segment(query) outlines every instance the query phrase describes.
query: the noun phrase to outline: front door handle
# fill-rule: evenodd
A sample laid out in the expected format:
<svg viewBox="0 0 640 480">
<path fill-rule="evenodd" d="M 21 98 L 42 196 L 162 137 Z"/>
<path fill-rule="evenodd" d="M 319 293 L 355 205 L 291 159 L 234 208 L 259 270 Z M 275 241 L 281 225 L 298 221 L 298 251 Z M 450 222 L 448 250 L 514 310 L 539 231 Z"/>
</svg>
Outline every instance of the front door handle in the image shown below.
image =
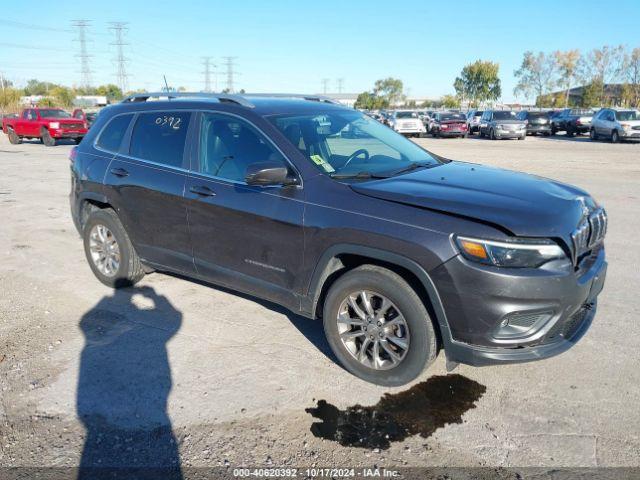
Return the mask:
<svg viewBox="0 0 640 480">
<path fill-rule="evenodd" d="M 129 172 L 122 168 L 113 168 L 109 171 L 114 175 L 120 177 L 127 177 L 129 174 Z"/>
<path fill-rule="evenodd" d="M 216 195 L 216 193 L 208 187 L 206 186 L 193 186 L 189 188 L 191 192 L 201 196 L 206 196 L 210 197 Z"/>
</svg>

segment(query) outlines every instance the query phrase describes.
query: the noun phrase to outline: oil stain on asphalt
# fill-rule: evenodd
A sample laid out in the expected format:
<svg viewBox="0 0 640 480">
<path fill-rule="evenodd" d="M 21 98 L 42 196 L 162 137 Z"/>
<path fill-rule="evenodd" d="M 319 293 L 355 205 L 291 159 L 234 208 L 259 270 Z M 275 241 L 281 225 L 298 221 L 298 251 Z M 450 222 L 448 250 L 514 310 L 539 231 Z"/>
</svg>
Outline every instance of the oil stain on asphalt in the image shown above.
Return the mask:
<svg viewBox="0 0 640 480">
<path fill-rule="evenodd" d="M 419 435 L 424 438 L 431 436 L 437 429 L 451 423 L 462 423 L 462 414 L 475 407 L 475 403 L 482 397 L 486 390 L 485 386 L 458 374 L 453 375 L 435 376 L 414 386 L 408 390 L 395 394 L 385 394 L 376 405 L 366 407 L 357 405 L 341 410 L 323 400 L 318 400 L 316 408 L 307 408 L 306 412 L 321 420 L 312 424 L 311 431 L 314 436 L 338 442 L 343 446 L 387 449 L 392 442 L 402 441 L 410 436 Z"/>
</svg>

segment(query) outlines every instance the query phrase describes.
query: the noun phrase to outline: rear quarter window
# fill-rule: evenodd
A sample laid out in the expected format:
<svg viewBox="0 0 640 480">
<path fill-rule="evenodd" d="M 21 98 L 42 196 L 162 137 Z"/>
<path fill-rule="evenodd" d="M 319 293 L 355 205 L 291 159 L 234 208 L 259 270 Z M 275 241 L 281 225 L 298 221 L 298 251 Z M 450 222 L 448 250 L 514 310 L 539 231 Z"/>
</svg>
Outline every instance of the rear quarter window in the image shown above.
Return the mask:
<svg viewBox="0 0 640 480">
<path fill-rule="evenodd" d="M 120 115 L 113 118 L 109 121 L 100 134 L 96 143 L 97 146 L 101 149 L 115 153 L 119 150 L 122 140 L 133 116 L 131 113 L 126 115 Z"/>
<path fill-rule="evenodd" d="M 188 126 L 191 116 L 190 112 L 155 112 L 139 114 L 133 129 L 129 154 L 135 157 L 174 167 L 182 167 L 184 150 Z"/>
</svg>

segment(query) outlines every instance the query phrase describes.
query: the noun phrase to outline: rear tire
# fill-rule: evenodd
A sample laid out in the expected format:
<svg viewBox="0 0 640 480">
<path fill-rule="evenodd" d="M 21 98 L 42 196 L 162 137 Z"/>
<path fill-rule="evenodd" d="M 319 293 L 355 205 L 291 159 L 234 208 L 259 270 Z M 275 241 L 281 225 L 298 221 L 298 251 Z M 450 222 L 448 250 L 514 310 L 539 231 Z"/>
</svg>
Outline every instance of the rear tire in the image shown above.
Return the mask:
<svg viewBox="0 0 640 480">
<path fill-rule="evenodd" d="M 93 273 L 103 284 L 113 288 L 119 288 L 132 286 L 144 277 L 145 273 L 143 266 L 124 228 L 115 212 L 109 208 L 91 212 L 84 225 L 82 234 L 86 258 Z M 108 261 L 107 257 L 114 261 Z"/>
<path fill-rule="evenodd" d="M 41 139 L 43 144 L 48 147 L 51 147 L 56 145 L 56 139 L 53 138 L 50 133 L 47 129 L 43 129 L 41 133 Z"/>
<path fill-rule="evenodd" d="M 22 138 L 21 138 L 17 135 L 13 129 L 9 129 L 8 132 L 8 138 L 11 144 L 17 145 L 22 143 Z"/>
<path fill-rule="evenodd" d="M 323 320 L 326 337 L 334 353 L 344 367 L 352 374 L 366 381 L 385 386 L 400 386 L 414 380 L 435 360 L 437 353 L 437 342 L 433 323 L 420 297 L 402 277 L 388 269 L 372 265 L 363 265 L 342 275 L 330 288 L 323 306 Z M 371 307 L 368 314 L 361 292 L 367 292 Z M 360 324 L 353 324 L 337 321 L 345 318 L 362 320 Z M 353 298 L 360 311 L 361 316 L 350 306 L 349 297 Z M 366 332 L 356 336 L 345 336 L 345 332 Z M 392 305 L 383 311 L 383 299 L 387 300 Z M 364 345 L 364 354 L 361 361 L 357 358 Z M 380 361 L 374 369 L 374 358 Z M 404 343 L 406 348 L 398 348 L 399 343 Z M 392 354 L 398 355 L 394 360 Z M 347 344 L 352 345 L 351 351 Z"/>
<path fill-rule="evenodd" d="M 566 136 L 569 137 L 574 137 L 575 133 L 572 126 L 570 125 L 568 125 L 566 131 Z"/>
</svg>

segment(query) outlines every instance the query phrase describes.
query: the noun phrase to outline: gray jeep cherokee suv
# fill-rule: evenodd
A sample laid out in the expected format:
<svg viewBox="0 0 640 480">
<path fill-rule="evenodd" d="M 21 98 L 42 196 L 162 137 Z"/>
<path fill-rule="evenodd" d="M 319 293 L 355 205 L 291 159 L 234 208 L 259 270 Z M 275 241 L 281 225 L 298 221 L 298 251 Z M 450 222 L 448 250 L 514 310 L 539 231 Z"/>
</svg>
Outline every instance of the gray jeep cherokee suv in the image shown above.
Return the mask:
<svg viewBox="0 0 640 480">
<path fill-rule="evenodd" d="M 70 202 L 73 219 L 83 238 L 87 261 L 98 279 L 111 287 L 131 286 L 152 270 L 171 272 L 235 289 L 280 304 L 305 317 L 322 319 L 330 347 L 347 370 L 368 381 L 383 385 L 401 385 L 417 377 L 443 349 L 449 361 L 480 365 L 536 360 L 558 354 L 573 345 L 588 329 L 596 310 L 596 298 L 604 283 L 606 265 L 603 241 L 608 221 L 604 210 L 583 190 L 551 180 L 470 163 L 447 160 L 429 152 L 367 116 L 317 97 L 307 98 L 162 93 L 137 95 L 104 110 L 85 138 L 72 153 Z"/>
</svg>

